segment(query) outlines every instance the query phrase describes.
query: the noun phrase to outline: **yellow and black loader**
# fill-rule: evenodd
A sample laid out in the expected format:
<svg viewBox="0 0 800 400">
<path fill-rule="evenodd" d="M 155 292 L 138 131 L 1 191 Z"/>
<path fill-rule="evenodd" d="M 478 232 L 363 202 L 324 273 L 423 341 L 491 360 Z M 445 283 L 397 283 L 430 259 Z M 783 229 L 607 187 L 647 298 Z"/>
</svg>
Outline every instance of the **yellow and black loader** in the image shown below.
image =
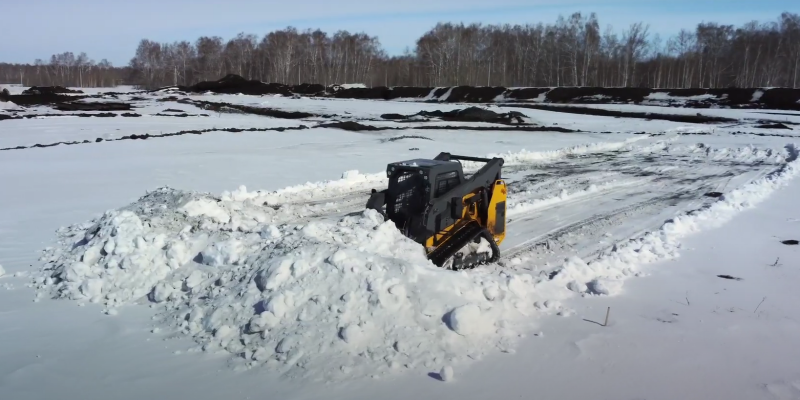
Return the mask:
<svg viewBox="0 0 800 400">
<path fill-rule="evenodd" d="M 506 221 L 506 185 L 501 176 L 504 160 L 500 158 L 480 158 L 440 153 L 435 159 L 417 159 L 391 163 L 387 165 L 388 188 L 380 191 L 373 190 L 366 207 L 377 210 L 388 220 L 392 221 L 403 234 L 424 246 L 428 258 L 437 266 L 455 270 L 472 268 L 479 265 L 496 262 L 500 256 L 499 246 L 505 237 Z M 465 177 L 461 161 L 486 163 L 470 177 Z"/>
</svg>

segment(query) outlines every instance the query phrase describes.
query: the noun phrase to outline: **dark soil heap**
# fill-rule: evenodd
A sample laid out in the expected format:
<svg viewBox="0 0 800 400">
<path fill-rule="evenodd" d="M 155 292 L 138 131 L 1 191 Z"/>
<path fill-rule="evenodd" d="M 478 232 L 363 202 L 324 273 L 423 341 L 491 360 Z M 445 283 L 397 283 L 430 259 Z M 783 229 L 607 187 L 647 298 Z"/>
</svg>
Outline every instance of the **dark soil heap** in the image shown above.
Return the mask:
<svg viewBox="0 0 800 400">
<path fill-rule="evenodd" d="M 191 86 L 179 86 L 178 89 L 185 92 L 192 92 L 196 93 L 209 91 L 214 93 L 227 94 L 264 95 L 279 94 L 285 96 L 292 96 L 293 94 L 308 95 L 317 95 L 325 92 L 325 86 L 318 84 L 304 84 L 292 86 L 276 83 L 265 83 L 258 80 L 248 80 L 240 76 L 233 74 L 229 74 L 219 80 L 200 82 Z"/>
<path fill-rule="evenodd" d="M 83 94 L 84 92 L 80 90 L 74 90 L 70 89 L 60 86 L 33 86 L 21 92 L 23 95 L 62 94 Z"/>
<path fill-rule="evenodd" d="M 375 100 L 416 99 L 434 102 L 461 103 L 528 102 L 535 99 L 539 102 L 552 103 L 587 104 L 598 103 L 645 104 L 695 108 L 708 108 L 714 106 L 737 108 L 763 108 L 800 111 L 800 89 L 778 88 L 673 89 L 661 89 L 614 87 L 603 87 L 509 88 L 498 86 L 413 87 L 406 86 L 392 87 L 383 86 L 346 88 L 340 85 L 325 86 L 317 84 L 288 85 L 249 80 L 234 74 L 230 74 L 217 81 L 200 82 L 192 86 L 170 87 L 186 92 L 203 92 L 210 91 L 215 93 L 261 95 L 279 94 L 285 96 L 304 96 Z M 665 94 L 661 98 L 647 99 L 651 94 Z M 705 96 L 709 98 L 699 99 L 695 96 Z"/>
<path fill-rule="evenodd" d="M 501 114 L 493 111 L 484 109 L 477 107 L 468 107 L 468 108 L 449 111 L 444 112 L 439 110 L 433 111 L 420 111 L 419 113 L 411 115 L 391 114 L 385 114 L 380 117 L 391 120 L 407 120 L 419 116 L 429 118 L 437 118 L 445 121 L 468 122 L 501 123 L 499 124 L 525 124 L 525 115 L 519 112 L 513 111 Z"/>
</svg>

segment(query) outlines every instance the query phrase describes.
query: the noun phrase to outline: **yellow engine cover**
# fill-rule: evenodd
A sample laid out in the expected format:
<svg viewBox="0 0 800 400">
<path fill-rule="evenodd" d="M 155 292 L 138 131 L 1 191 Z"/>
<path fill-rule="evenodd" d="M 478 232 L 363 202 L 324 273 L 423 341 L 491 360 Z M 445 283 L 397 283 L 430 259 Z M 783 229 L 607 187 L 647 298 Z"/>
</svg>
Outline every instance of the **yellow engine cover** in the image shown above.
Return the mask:
<svg viewBox="0 0 800 400">
<path fill-rule="evenodd" d="M 478 212 L 477 204 L 473 202 L 470 206 L 465 206 L 461 218 L 452 225 L 443 229 L 427 239 L 425 247 L 429 253 L 437 247 L 447 241 L 450 235 L 454 233 L 471 221 L 477 221 L 480 225 L 485 227 L 492 235 L 495 241 L 498 245 L 505 239 L 506 217 L 506 209 L 507 189 L 504 180 L 496 180 L 493 187 L 486 221 L 482 221 Z M 469 200 L 476 196 L 474 192 L 463 197 L 463 204 L 470 204 Z"/>
</svg>

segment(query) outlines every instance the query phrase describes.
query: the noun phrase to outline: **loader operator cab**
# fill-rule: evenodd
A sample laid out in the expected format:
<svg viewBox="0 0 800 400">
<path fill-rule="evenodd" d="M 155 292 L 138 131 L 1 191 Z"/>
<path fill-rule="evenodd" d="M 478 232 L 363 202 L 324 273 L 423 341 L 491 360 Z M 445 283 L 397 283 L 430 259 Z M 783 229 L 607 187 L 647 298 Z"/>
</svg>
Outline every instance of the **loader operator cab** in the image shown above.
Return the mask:
<svg viewBox="0 0 800 400">
<path fill-rule="evenodd" d="M 500 158 L 483 158 L 454 155 L 444 152 L 433 159 L 415 159 L 387 164 L 388 187 L 380 191 L 373 189 L 366 205 L 367 209 L 377 210 L 387 221 L 392 221 L 405 236 L 424 246 L 428 258 L 437 266 L 448 265 L 455 269 L 474 266 L 484 262 L 493 262 L 499 258 L 499 245 L 505 237 L 506 187 L 501 177 L 504 160 Z M 466 177 L 461 161 L 483 163 L 483 167 Z"/>
<path fill-rule="evenodd" d="M 500 158 L 491 159 L 451 155 L 450 153 L 440 153 L 435 159 L 415 159 L 387 164 L 386 174 L 389 180 L 387 189 L 379 192 L 374 190 L 367 204 L 367 208 L 379 210 L 386 219 L 390 220 L 407 236 L 418 242 L 422 243 L 430 236 L 460 219 L 463 208 L 462 197 L 479 187 L 490 188 L 496 179 L 500 179 L 500 169 L 503 162 Z M 469 161 L 487 163 L 471 177 L 465 177 L 461 161 Z M 485 198 L 483 204 L 488 204 Z"/>
<path fill-rule="evenodd" d="M 387 166 L 387 175 L 389 183 L 386 193 L 386 216 L 396 224 L 399 229 L 406 227 L 413 230 L 415 223 L 414 218 L 423 215 L 424 209 L 431 200 L 441 197 L 464 181 L 462 166 L 459 162 L 424 159 L 415 159 L 406 161 L 392 163 Z"/>
</svg>

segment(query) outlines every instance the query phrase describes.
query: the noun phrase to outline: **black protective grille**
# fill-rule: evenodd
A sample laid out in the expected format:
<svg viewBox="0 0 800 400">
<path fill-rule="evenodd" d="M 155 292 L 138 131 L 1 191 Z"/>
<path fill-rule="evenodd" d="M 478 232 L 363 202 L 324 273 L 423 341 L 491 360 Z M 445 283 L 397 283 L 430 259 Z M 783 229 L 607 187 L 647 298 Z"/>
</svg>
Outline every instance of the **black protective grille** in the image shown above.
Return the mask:
<svg viewBox="0 0 800 400">
<path fill-rule="evenodd" d="M 390 184 L 390 192 L 387 201 L 387 210 L 393 219 L 398 220 L 405 216 L 417 214 L 422 206 L 425 202 L 425 182 L 423 176 L 415 171 L 408 171 L 400 174 L 393 178 L 394 182 Z"/>
<path fill-rule="evenodd" d="M 395 213 L 400 213 L 402 209 L 408 210 L 410 207 L 417 191 L 414 187 L 401 193 L 396 197 L 395 204 Z"/>
</svg>

